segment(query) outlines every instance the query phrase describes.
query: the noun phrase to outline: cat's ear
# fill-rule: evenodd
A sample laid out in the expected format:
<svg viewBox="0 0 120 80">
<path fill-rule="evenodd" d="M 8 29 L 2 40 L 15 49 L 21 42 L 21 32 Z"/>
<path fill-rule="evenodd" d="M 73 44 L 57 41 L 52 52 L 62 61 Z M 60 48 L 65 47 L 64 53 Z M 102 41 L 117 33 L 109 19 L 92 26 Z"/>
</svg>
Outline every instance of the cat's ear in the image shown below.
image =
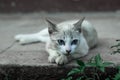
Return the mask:
<svg viewBox="0 0 120 80">
<path fill-rule="evenodd" d="M 82 18 L 77 22 L 74 24 L 74 29 L 80 32 L 81 32 L 81 27 L 83 20 L 84 22 L 85 17 Z"/>
<path fill-rule="evenodd" d="M 52 34 L 53 32 L 57 32 L 57 28 L 56 24 L 51 21 L 47 18 L 46 17 L 46 21 L 48 22 L 48 30 L 49 34 Z"/>
</svg>

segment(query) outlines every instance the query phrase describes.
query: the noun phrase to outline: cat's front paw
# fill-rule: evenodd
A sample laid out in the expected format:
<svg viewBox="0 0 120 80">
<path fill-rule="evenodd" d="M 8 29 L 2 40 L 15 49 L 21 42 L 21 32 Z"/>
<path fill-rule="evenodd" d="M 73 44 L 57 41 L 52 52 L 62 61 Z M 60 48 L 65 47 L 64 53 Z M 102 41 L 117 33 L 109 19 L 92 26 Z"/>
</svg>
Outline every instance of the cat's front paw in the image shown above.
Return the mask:
<svg viewBox="0 0 120 80">
<path fill-rule="evenodd" d="M 57 60 L 55 60 L 58 65 L 62 65 L 67 63 L 68 61 L 67 57 L 64 55 L 60 55 L 60 56 L 55 59 Z"/>
<path fill-rule="evenodd" d="M 55 63 L 55 61 L 57 57 L 58 56 L 49 56 L 48 58 L 48 62 L 53 63 Z"/>
</svg>

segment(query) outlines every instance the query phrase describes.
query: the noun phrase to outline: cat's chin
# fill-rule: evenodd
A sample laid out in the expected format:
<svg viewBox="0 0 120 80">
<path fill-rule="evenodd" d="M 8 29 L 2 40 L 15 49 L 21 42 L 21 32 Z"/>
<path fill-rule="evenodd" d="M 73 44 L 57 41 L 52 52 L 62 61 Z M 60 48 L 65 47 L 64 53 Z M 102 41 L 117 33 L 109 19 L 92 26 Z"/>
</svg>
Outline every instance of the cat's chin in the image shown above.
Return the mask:
<svg viewBox="0 0 120 80">
<path fill-rule="evenodd" d="M 72 54 L 70 53 L 68 54 L 63 54 L 66 56 L 70 56 Z"/>
<path fill-rule="evenodd" d="M 70 54 L 63 54 L 66 56 L 70 56 L 72 54 L 68 53 Z"/>
<path fill-rule="evenodd" d="M 70 56 L 76 54 L 72 52 L 69 53 L 64 53 L 65 56 Z"/>
</svg>

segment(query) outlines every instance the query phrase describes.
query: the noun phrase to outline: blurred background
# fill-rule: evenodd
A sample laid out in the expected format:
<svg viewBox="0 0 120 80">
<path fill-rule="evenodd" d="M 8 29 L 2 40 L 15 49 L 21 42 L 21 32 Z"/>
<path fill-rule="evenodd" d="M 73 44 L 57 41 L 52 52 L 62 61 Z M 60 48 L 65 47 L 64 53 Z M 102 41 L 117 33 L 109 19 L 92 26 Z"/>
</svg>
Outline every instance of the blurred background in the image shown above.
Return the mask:
<svg viewBox="0 0 120 80">
<path fill-rule="evenodd" d="M 120 0 L 0 0 L 0 13 L 24 13 L 39 12 L 43 11 L 48 12 L 86 12 L 101 11 L 116 11 L 120 10 Z"/>
</svg>

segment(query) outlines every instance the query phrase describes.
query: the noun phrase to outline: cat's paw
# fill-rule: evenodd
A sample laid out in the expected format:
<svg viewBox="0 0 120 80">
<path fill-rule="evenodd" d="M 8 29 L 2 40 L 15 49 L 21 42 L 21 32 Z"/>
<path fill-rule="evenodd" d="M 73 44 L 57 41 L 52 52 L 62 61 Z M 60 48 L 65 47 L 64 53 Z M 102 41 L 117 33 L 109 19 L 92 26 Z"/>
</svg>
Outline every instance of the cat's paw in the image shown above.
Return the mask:
<svg viewBox="0 0 120 80">
<path fill-rule="evenodd" d="M 17 35 L 13 38 L 18 41 L 24 36 L 22 34 L 18 34 L 20 35 Z"/>
<path fill-rule="evenodd" d="M 55 62 L 59 65 L 62 65 L 67 63 L 68 61 L 67 57 L 64 55 L 60 55 L 60 56 L 56 58 Z"/>
<path fill-rule="evenodd" d="M 26 39 L 24 35 L 20 34 L 22 35 L 17 35 L 14 37 L 17 42 L 18 40 L 20 44 L 25 44 L 26 43 Z"/>
<path fill-rule="evenodd" d="M 49 56 L 48 58 L 48 62 L 53 63 L 55 63 L 55 61 L 58 56 L 57 55 L 55 56 Z"/>
</svg>

